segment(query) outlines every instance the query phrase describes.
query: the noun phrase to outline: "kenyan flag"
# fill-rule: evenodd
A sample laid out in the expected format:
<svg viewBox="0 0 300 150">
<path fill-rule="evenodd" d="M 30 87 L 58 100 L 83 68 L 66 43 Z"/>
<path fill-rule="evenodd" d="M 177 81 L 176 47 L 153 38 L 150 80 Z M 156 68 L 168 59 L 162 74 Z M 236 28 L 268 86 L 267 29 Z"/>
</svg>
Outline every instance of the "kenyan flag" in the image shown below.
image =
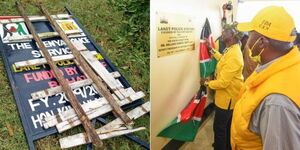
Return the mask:
<svg viewBox="0 0 300 150">
<path fill-rule="evenodd" d="M 182 141 L 186 141 L 190 142 L 193 141 L 197 133 L 198 127 L 199 129 L 201 119 L 205 105 L 207 98 L 206 94 L 205 87 L 201 89 L 200 89 L 196 95 L 192 98 L 190 102 L 178 115 L 173 121 L 169 123 L 169 125 L 158 134 L 158 136 L 165 137 Z"/>
<path fill-rule="evenodd" d="M 158 136 L 165 137 L 177 140 L 190 142 L 193 141 L 197 133 L 198 129 L 200 125 L 207 98 L 207 92 L 205 86 L 201 86 L 197 93 L 193 96 L 190 102 L 178 115 L 173 121 L 168 124 L 168 126 L 159 133 Z M 200 72 L 201 79 L 210 76 L 214 72 L 216 64 L 216 60 L 210 56 L 206 46 L 204 42 L 204 38 L 208 38 L 211 43 L 213 48 L 214 48 L 213 40 L 211 34 L 211 30 L 208 20 L 207 18 L 201 33 L 200 46 L 199 50 Z"/>
<path fill-rule="evenodd" d="M 205 24 L 202 30 L 200 39 L 199 52 L 200 73 L 200 77 L 203 78 L 205 78 L 209 76 L 214 72 L 215 68 L 217 62 L 216 59 L 211 56 L 210 55 L 208 51 L 207 47 L 205 43 L 204 38 L 207 38 L 210 42 L 212 44 L 212 48 L 215 48 L 214 42 L 211 34 L 211 30 L 210 25 L 208 19 L 206 19 Z"/>
</svg>

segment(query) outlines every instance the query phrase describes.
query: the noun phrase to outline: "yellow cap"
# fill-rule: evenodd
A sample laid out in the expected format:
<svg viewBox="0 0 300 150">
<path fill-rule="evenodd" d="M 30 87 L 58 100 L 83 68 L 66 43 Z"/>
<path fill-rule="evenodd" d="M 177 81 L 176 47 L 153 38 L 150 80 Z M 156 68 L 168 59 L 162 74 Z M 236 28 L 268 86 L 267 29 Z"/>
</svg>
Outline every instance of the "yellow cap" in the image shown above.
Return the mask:
<svg viewBox="0 0 300 150">
<path fill-rule="evenodd" d="M 253 30 L 269 38 L 276 40 L 288 42 L 292 42 L 294 41 L 296 37 L 296 33 L 295 24 L 293 19 L 283 7 L 277 6 L 268 6 L 259 11 L 256 15 L 252 20 L 251 22 L 238 24 L 237 29 L 244 32 L 247 31 L 251 31 Z"/>
</svg>

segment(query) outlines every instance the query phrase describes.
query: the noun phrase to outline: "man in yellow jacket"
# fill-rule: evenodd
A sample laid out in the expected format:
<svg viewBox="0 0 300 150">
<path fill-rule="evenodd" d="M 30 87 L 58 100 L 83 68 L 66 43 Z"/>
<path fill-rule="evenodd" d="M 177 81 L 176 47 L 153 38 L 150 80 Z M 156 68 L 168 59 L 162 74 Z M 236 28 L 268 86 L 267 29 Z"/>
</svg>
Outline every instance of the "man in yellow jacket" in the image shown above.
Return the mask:
<svg viewBox="0 0 300 150">
<path fill-rule="evenodd" d="M 293 45 L 296 35 L 295 24 L 293 19 L 283 7 L 275 6 L 268 6 L 257 13 L 251 22 L 239 24 L 237 27 L 239 31 L 249 31 L 249 38 L 246 45 L 252 59 L 259 64 L 258 66 L 245 82 L 239 96 L 239 98 L 234 109 L 231 130 L 231 145 L 233 150 L 300 150 L 300 93 L 299 89 L 300 83 L 300 53 L 296 46 Z"/>
<path fill-rule="evenodd" d="M 217 51 L 213 50 L 207 41 L 208 48 L 213 54 L 213 55 L 218 61 L 215 72 L 216 76 L 216 80 L 207 81 L 206 79 L 201 79 L 201 83 L 216 91 L 215 94 L 215 105 L 216 105 L 214 122 L 213 126 L 214 130 L 214 150 L 225 150 L 230 149 L 230 127 L 232 114 L 232 110 L 237 100 L 237 96 L 242 86 L 243 82 L 242 69 L 243 71 L 243 58 L 239 43 L 240 33 L 236 30 L 234 25 L 229 26 L 225 26 L 225 27 L 222 33 L 222 41 L 225 42 L 226 47 L 223 55 Z"/>
</svg>

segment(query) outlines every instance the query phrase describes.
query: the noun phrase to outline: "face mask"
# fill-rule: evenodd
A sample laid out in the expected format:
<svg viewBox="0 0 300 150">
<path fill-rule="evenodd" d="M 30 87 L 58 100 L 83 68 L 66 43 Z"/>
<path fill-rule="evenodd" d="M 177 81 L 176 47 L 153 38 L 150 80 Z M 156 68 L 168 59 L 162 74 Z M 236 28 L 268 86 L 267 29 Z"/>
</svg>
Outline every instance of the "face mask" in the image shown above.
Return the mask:
<svg viewBox="0 0 300 150">
<path fill-rule="evenodd" d="M 258 55 L 254 56 L 252 56 L 252 53 L 253 49 L 258 42 L 261 38 L 259 38 L 253 45 L 250 49 L 248 45 L 246 45 L 246 49 L 248 49 L 249 55 L 250 58 L 255 62 L 261 64 L 261 55 L 264 50 L 263 48 L 261 51 Z"/>
</svg>

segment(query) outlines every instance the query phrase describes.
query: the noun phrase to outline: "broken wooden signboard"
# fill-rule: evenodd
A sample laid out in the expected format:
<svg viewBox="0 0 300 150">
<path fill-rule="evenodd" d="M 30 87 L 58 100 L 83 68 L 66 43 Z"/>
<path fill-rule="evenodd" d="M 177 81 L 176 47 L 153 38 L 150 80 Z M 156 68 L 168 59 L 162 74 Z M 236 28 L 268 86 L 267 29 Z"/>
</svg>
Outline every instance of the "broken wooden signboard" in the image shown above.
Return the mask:
<svg viewBox="0 0 300 150">
<path fill-rule="evenodd" d="M 27 139 L 30 149 L 35 149 L 33 141 L 57 132 L 62 132 L 81 124 L 80 120 L 73 109 L 70 105 L 66 96 L 59 85 L 55 75 L 49 68 L 43 54 L 34 40 L 22 18 L 18 17 L 0 17 L 0 33 L 1 37 L 0 46 L 1 51 L 7 72 L 13 91 Z M 92 120 L 113 110 L 106 99 L 100 96 L 97 88 L 89 76 L 86 75 L 83 68 L 78 67 L 78 62 L 73 61 L 74 57 L 71 51 L 64 41 L 60 38 L 52 25 L 48 22 L 44 16 L 33 16 L 29 18 L 38 34 L 39 37 L 43 39 L 43 43 L 54 61 L 56 62 L 61 74 L 68 80 L 69 84 L 80 103 L 88 118 Z M 143 92 L 135 92 L 108 59 L 103 52 L 83 28 L 73 15 L 68 14 L 52 15 L 63 31 L 68 37 L 80 53 L 92 67 L 94 71 L 98 74 L 112 91 L 112 95 L 118 105 L 124 108 L 134 107 L 144 103 L 140 99 L 145 96 Z M 96 130 L 101 140 L 141 130 L 144 128 L 131 129 L 121 126 L 122 122 L 119 117 L 116 120 Z M 90 143 L 90 140 L 82 139 L 85 133 L 67 137 L 60 140 L 61 147 L 66 148 L 88 143 Z M 133 120 L 150 111 L 149 102 L 137 107 L 126 114 L 132 120 Z M 71 139 L 80 142 L 67 142 Z"/>
</svg>

